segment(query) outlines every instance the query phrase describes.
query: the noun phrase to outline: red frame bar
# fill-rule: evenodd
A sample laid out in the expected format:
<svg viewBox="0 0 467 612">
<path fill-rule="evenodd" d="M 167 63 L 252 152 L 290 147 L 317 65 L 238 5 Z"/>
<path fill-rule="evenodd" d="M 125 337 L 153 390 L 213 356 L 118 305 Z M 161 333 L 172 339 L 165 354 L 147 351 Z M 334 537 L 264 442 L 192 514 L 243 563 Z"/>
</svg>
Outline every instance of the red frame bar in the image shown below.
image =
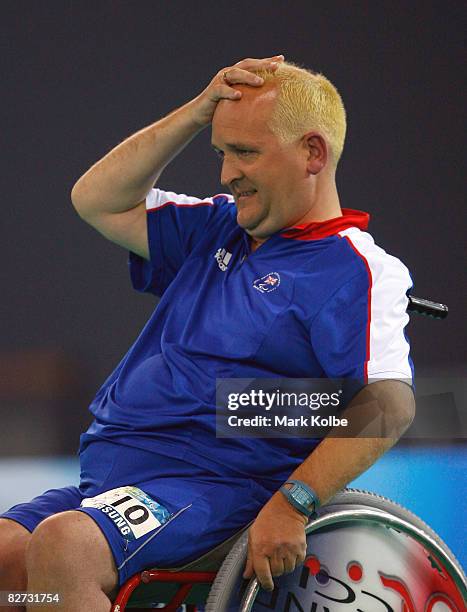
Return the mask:
<svg viewBox="0 0 467 612">
<path fill-rule="evenodd" d="M 177 608 L 182 604 L 189 593 L 194 584 L 201 583 L 205 583 L 212 584 L 216 576 L 217 572 L 176 572 L 168 570 L 146 570 L 130 578 L 121 588 L 111 608 L 111 612 L 123 612 L 134 590 L 143 583 L 148 584 L 152 582 L 169 582 L 178 583 L 181 585 L 170 602 L 168 602 L 164 608 L 158 608 L 167 612 L 176 612 Z"/>
</svg>

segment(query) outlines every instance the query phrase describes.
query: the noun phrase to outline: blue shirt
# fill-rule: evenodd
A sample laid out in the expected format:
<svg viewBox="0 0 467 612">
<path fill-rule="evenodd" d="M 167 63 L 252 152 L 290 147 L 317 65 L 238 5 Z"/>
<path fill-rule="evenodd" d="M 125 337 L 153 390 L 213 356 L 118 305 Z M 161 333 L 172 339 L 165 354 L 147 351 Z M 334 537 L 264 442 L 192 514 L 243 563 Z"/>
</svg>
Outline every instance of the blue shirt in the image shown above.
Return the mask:
<svg viewBox="0 0 467 612">
<path fill-rule="evenodd" d="M 222 474 L 235 474 L 281 482 L 308 456 L 319 440 L 290 439 L 215 438 L 215 406 L 216 378 L 290 377 L 295 378 L 348 377 L 367 382 L 373 378 L 410 378 L 411 372 L 408 343 L 405 337 L 407 292 L 412 284 L 407 269 L 395 258 L 385 253 L 364 230 L 370 217 L 365 213 L 344 209 L 342 218 L 290 228 L 275 234 L 251 254 L 248 235 L 236 222 L 236 209 L 231 197 L 222 194 L 205 200 L 153 189 L 147 199 L 148 234 L 150 261 L 130 253 L 131 278 L 135 289 L 160 296 L 160 301 L 139 337 L 99 391 L 90 408 L 95 419 L 83 441 L 92 435 L 179 458 Z"/>
</svg>

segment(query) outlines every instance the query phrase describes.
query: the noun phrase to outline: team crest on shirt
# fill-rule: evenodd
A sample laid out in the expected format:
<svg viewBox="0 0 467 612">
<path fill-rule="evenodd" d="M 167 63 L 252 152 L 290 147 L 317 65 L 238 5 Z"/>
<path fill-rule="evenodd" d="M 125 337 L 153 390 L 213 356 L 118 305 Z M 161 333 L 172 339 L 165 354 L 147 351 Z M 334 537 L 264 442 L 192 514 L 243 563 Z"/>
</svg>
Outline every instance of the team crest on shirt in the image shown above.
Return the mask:
<svg viewBox="0 0 467 612">
<path fill-rule="evenodd" d="M 262 293 L 270 292 L 275 290 L 279 287 L 280 283 L 280 275 L 276 272 L 272 272 L 254 281 L 253 287 Z"/>
</svg>

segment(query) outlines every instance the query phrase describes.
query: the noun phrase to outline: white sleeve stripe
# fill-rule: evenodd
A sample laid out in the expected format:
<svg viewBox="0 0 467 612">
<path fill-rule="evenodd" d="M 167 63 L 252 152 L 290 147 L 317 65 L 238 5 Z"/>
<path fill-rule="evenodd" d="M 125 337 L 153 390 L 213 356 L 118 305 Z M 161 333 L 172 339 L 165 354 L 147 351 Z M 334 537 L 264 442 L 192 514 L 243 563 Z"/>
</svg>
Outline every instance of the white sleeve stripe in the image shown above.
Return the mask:
<svg viewBox="0 0 467 612">
<path fill-rule="evenodd" d="M 406 380 L 407 378 L 406 372 L 394 371 L 386 371 L 382 372 L 373 372 L 372 377 L 368 379 L 368 383 L 377 382 L 384 379 L 391 379 Z M 413 379 L 410 375 L 409 380 Z"/>
<path fill-rule="evenodd" d="M 232 196 L 228 196 L 227 194 L 220 194 L 217 196 L 202 199 L 184 194 L 178 194 L 174 192 L 164 191 L 153 187 L 146 197 L 146 210 L 150 211 L 158 209 L 170 204 L 180 207 L 192 206 L 213 205 L 214 198 L 222 196 L 227 197 L 232 201 Z"/>
<path fill-rule="evenodd" d="M 369 290 L 369 314 L 368 318 L 369 332 L 367 336 L 367 362 L 365 366 L 365 375 L 369 378 L 379 377 L 384 372 L 393 372 L 408 378 L 413 378 L 409 360 L 409 344 L 404 334 L 404 329 L 409 320 L 407 309 L 408 299 L 406 295 L 412 284 L 408 270 L 397 258 L 389 255 L 382 249 L 375 245 L 370 235 L 355 228 L 350 228 L 338 234 L 347 239 L 354 249 L 366 264 L 369 274 L 370 285 Z"/>
</svg>

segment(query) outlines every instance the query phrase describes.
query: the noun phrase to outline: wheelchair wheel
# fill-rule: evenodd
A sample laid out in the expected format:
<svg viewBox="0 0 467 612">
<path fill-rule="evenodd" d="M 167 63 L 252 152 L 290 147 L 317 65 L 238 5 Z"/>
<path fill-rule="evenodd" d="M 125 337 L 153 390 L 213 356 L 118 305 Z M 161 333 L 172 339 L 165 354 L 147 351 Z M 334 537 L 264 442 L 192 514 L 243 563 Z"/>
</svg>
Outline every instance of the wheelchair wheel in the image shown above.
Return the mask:
<svg viewBox="0 0 467 612">
<path fill-rule="evenodd" d="M 307 527 L 307 557 L 305 563 L 290 574 L 275 578 L 275 591 L 267 592 L 260 588 L 255 578 L 246 583 L 241 576 L 246 562 L 247 534 L 242 537 L 230 552 L 218 573 L 207 602 L 206 612 L 238 612 L 274 610 L 284 612 L 380 612 L 462 612 L 466 610 L 467 590 L 466 579 L 461 567 L 449 549 L 433 531 L 415 515 L 394 502 L 372 493 L 351 489 L 340 492 L 329 504 L 321 508 Z"/>
</svg>

